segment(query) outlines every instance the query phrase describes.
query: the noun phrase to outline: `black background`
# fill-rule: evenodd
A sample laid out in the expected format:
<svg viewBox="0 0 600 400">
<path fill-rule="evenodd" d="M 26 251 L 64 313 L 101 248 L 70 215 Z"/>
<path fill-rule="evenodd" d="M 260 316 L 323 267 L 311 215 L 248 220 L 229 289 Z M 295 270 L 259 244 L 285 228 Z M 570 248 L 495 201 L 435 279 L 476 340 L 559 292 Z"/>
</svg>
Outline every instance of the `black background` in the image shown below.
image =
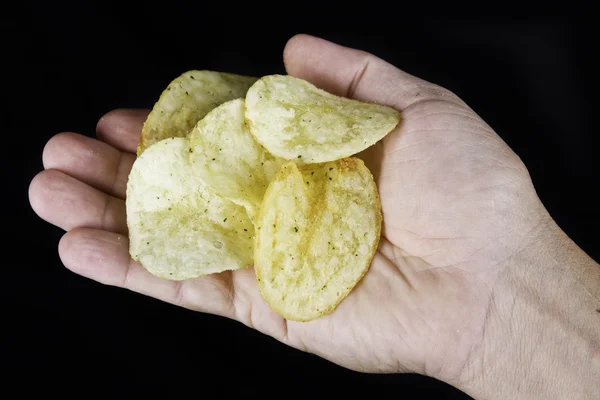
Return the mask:
<svg viewBox="0 0 600 400">
<path fill-rule="evenodd" d="M 339 379 L 340 384 L 399 383 L 399 398 L 468 398 L 443 384 L 414 375 L 381 376 L 352 373 L 315 357 L 288 348 L 232 321 L 187 311 L 127 291 L 101 285 L 77 276 L 64 268 L 58 258 L 57 245 L 62 232 L 39 219 L 30 208 L 27 195 L 28 183 L 41 168 L 41 153 L 46 140 L 60 131 L 73 131 L 93 136 L 97 120 L 114 107 L 150 107 L 170 80 L 187 69 L 212 69 L 256 76 L 284 72 L 281 53 L 287 40 L 296 33 L 308 33 L 374 53 L 410 73 L 450 88 L 472 106 L 522 158 L 528 167 L 541 199 L 562 228 L 596 260 L 600 259 L 595 227 L 598 222 L 596 135 L 593 104 L 598 95 L 592 89 L 597 67 L 590 56 L 598 49 L 592 34 L 594 26 L 569 10 L 519 9 L 484 14 L 471 8 L 425 17 L 422 11 L 439 11 L 429 2 L 420 11 L 399 3 L 342 3 L 336 6 L 325 3 L 289 2 L 271 6 L 251 2 L 237 8 L 229 2 L 166 3 L 68 2 L 25 2 L 5 7 L 2 29 L 4 77 L 2 98 L 3 140 L 2 174 L 8 185 L 3 194 L 8 229 L 4 233 L 3 320 L 2 360 L 9 373 L 1 373 L 8 384 L 24 377 L 29 384 L 15 386 L 25 390 L 50 377 L 60 392 L 78 381 L 89 388 L 118 387 L 133 389 L 137 394 L 151 393 L 159 386 L 209 388 L 222 376 L 234 388 L 238 378 L 250 378 L 253 383 L 246 388 L 281 394 L 271 383 L 282 380 L 290 384 L 287 389 Z"/>
</svg>

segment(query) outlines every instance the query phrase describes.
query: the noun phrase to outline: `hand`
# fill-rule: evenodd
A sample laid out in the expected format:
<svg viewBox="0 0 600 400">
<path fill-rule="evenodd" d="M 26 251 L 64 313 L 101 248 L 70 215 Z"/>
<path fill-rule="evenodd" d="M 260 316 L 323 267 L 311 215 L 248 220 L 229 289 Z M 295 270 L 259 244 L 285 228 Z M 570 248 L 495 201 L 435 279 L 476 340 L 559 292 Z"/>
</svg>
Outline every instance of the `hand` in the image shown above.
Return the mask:
<svg viewBox="0 0 600 400">
<path fill-rule="evenodd" d="M 333 93 L 395 107 L 403 113 L 403 122 L 381 142 L 360 155 L 371 169 L 379 186 L 384 220 L 381 243 L 368 274 L 332 314 L 306 324 L 286 321 L 273 312 L 260 296 L 252 269 L 223 273 L 182 282 L 157 279 L 129 257 L 124 203 L 126 183 L 146 111 L 117 110 L 103 117 L 97 125 L 97 140 L 72 133 L 58 134 L 47 143 L 43 156 L 45 170 L 35 177 L 30 186 L 31 205 L 41 218 L 67 231 L 58 245 L 60 257 L 68 269 L 102 283 L 123 287 L 182 307 L 232 318 L 296 348 L 314 353 L 345 367 L 364 372 L 417 372 L 480 393 L 480 387 L 471 383 L 480 380 L 491 357 L 487 352 L 498 334 L 488 332 L 495 306 L 513 301 L 510 290 L 499 291 L 501 281 L 515 270 L 515 257 L 534 245 L 552 222 L 536 194 L 527 171 L 520 159 L 473 110 L 449 90 L 409 75 L 373 55 L 300 34 L 289 41 L 283 54 L 287 71 Z"/>
</svg>

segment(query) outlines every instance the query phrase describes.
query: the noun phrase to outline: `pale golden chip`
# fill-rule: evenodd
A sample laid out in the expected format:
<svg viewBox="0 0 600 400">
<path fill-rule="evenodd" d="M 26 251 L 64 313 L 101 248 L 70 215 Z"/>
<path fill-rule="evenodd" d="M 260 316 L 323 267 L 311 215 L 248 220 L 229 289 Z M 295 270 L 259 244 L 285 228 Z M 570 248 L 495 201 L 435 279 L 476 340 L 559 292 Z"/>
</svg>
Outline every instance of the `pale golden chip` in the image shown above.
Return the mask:
<svg viewBox="0 0 600 400">
<path fill-rule="evenodd" d="M 303 163 L 311 163 L 332 161 L 356 154 L 376 143 L 394 129 L 400 121 L 401 115 L 397 110 L 383 105 L 361 102 L 331 94 L 304 80 L 286 75 L 270 75 L 261 78 L 252 85 L 246 95 L 246 117 L 251 132 L 264 147 L 273 155 L 290 160 L 297 160 Z"/>
<path fill-rule="evenodd" d="M 127 187 L 126 208 L 131 258 L 139 261 L 150 273 L 165 279 L 182 280 L 229 270 L 237 270 L 253 264 L 253 250 L 254 228 L 244 208 L 215 194 L 207 188 L 193 172 L 189 160 L 189 140 L 185 138 L 169 138 L 156 143 L 146 149 L 135 161 L 129 176 Z"/>
<path fill-rule="evenodd" d="M 189 136 L 192 151 L 190 157 L 194 169 L 206 185 L 218 194 L 246 208 L 251 220 L 254 221 L 268 185 L 283 164 L 287 161 L 273 156 L 257 142 L 247 129 L 244 118 L 244 100 L 240 98 L 226 102 L 212 110 L 202 119 L 198 123 Z"/>
<path fill-rule="evenodd" d="M 226 101 L 245 96 L 248 89 L 258 78 L 228 73 L 205 70 L 192 70 L 182 74 L 172 81 L 162 93 L 146 120 L 142 130 L 137 152 L 138 156 L 148 147 L 154 143 L 169 137 L 186 137 L 198 121 L 206 115 L 212 109 Z"/>
<path fill-rule="evenodd" d="M 293 162 L 286 163 L 271 183 L 265 195 L 259 214 L 255 244 L 255 271 L 261 294 L 273 310 L 285 318 L 297 321 L 310 321 L 333 311 L 367 272 L 379 242 L 382 221 L 380 201 L 376 185 L 370 172 L 360 159 L 352 157 L 326 163 L 298 165 Z"/>
</svg>

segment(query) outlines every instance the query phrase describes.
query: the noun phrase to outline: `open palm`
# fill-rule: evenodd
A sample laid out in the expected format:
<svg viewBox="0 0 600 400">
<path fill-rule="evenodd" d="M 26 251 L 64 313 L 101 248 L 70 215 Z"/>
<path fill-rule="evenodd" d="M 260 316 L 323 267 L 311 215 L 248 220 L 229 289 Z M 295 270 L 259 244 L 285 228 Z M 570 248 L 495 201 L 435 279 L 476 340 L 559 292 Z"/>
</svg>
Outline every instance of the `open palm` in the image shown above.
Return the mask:
<svg viewBox="0 0 600 400">
<path fill-rule="evenodd" d="M 370 372 L 419 372 L 451 382 L 459 379 L 481 342 L 494 281 L 504 266 L 526 241 L 522 235 L 532 230 L 544 213 L 522 162 L 466 104 L 449 91 L 409 75 L 371 55 L 307 36 L 297 36 L 287 44 L 284 55 L 288 72 L 336 94 L 393 106 L 404 113 L 398 129 L 361 155 L 371 169 L 379 185 L 384 221 L 382 239 L 369 273 L 333 313 L 312 322 L 301 323 L 286 321 L 273 312 L 260 296 L 252 268 L 180 282 L 157 279 L 129 257 L 124 201 L 126 184 L 146 111 L 117 110 L 100 119 L 97 129 L 98 140 L 72 133 L 58 134 L 47 143 L 43 156 L 45 170 L 35 177 L 30 186 L 31 206 L 43 219 L 67 231 L 59 245 L 60 257 L 68 269 L 105 284 L 119 286 L 194 310 L 225 316 L 239 321 L 296 348 L 314 353 L 351 369 Z"/>
</svg>

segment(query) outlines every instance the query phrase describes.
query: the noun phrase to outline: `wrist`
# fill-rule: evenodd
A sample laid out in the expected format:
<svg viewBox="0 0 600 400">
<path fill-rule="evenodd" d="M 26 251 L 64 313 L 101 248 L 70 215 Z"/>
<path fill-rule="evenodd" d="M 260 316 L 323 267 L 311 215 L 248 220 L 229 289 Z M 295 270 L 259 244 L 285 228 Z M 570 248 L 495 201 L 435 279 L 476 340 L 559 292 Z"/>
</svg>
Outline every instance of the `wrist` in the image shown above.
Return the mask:
<svg viewBox="0 0 600 400">
<path fill-rule="evenodd" d="M 552 220 L 540 225 L 532 242 L 512 257 L 506 267 L 501 269 L 492 289 L 481 343 L 473 352 L 471 359 L 463 374 L 459 388 L 477 399 L 583 399 L 600 398 L 600 315 L 597 311 L 600 307 L 600 267 L 568 238 Z"/>
</svg>

